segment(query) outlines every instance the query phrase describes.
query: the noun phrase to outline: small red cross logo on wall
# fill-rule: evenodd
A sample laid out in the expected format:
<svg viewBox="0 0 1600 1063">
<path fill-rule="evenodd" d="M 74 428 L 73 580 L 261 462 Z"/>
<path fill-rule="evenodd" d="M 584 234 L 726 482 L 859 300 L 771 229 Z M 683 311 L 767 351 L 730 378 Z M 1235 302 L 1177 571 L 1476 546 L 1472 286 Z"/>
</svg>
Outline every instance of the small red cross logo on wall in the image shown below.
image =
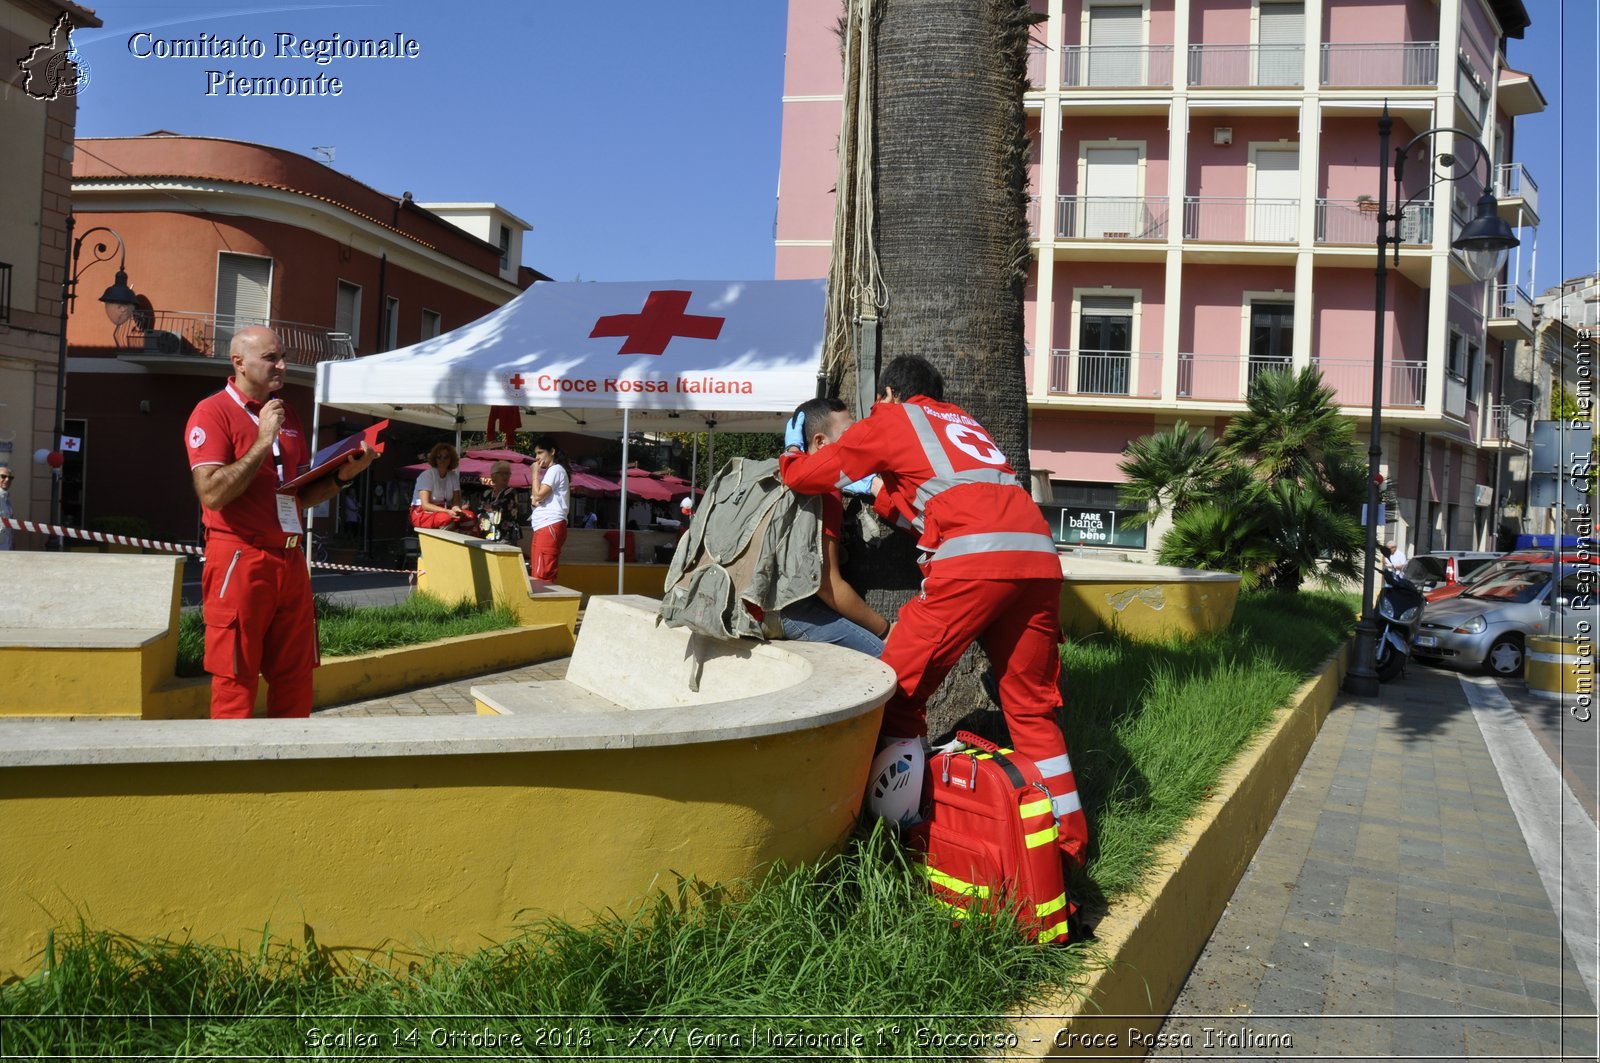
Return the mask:
<svg viewBox="0 0 1600 1063">
<path fill-rule="evenodd" d="M 521 392 L 526 382 L 526 381 L 519 372 L 509 378 L 506 381 L 513 391 Z"/>
<path fill-rule="evenodd" d="M 636 354 L 662 355 L 673 338 L 679 337 L 708 340 L 718 339 L 725 318 L 684 314 L 692 293 L 687 291 L 663 290 L 650 292 L 641 313 L 610 315 L 598 318 L 589 338 L 624 337 L 625 341 L 618 355 Z"/>
</svg>

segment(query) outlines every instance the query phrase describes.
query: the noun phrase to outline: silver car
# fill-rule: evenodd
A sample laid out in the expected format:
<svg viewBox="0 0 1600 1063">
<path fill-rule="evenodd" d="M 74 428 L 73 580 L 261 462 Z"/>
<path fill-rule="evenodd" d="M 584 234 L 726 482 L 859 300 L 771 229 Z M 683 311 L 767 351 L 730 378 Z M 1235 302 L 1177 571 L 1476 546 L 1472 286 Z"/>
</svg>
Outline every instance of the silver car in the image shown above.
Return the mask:
<svg viewBox="0 0 1600 1063">
<path fill-rule="evenodd" d="M 1550 631 L 1552 564 L 1532 564 L 1478 582 L 1456 597 L 1428 604 L 1412 644 L 1412 655 L 1421 660 L 1480 668 L 1499 676 L 1518 676 L 1523 669 L 1526 637 Z"/>
</svg>

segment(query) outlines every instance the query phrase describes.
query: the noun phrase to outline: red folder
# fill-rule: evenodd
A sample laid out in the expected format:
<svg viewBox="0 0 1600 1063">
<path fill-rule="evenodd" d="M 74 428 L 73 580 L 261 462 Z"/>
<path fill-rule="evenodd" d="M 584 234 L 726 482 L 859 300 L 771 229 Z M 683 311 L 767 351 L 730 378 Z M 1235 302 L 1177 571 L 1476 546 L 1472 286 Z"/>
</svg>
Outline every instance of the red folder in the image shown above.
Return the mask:
<svg viewBox="0 0 1600 1063">
<path fill-rule="evenodd" d="M 390 421 L 384 420 L 316 453 L 308 470 L 280 485 L 277 491 L 282 494 L 295 494 L 301 487 L 329 476 L 349 460 L 351 455 L 359 454 L 363 443 L 369 443 L 380 455 L 384 450 L 384 443 L 378 440 L 379 434 L 388 427 Z"/>
</svg>

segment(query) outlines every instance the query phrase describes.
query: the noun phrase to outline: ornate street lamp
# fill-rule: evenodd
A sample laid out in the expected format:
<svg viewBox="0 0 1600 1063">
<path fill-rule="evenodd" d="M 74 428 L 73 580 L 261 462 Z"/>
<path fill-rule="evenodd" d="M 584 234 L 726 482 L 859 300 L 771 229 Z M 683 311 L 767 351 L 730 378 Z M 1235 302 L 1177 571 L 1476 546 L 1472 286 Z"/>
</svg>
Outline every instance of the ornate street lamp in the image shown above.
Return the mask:
<svg viewBox="0 0 1600 1063">
<path fill-rule="evenodd" d="M 1379 683 L 1375 668 L 1377 627 L 1374 615 L 1373 589 L 1377 542 L 1383 366 L 1387 288 L 1386 246 L 1392 244 L 1399 265 L 1400 229 L 1405 210 L 1443 181 L 1454 182 L 1469 174 L 1481 159 L 1484 166 L 1484 191 L 1478 202 L 1477 213 L 1451 244 L 1463 253 L 1465 270 L 1478 283 L 1495 275 L 1503 266 L 1507 253 L 1520 243 L 1508 224 L 1498 216 L 1498 202 L 1489 189 L 1492 179 L 1487 150 L 1470 132 L 1452 127 L 1436 127 L 1423 131 L 1394 153 L 1394 212 L 1388 212 L 1388 154 L 1392 124 L 1386 103 L 1378 124 L 1380 139 L 1380 160 L 1373 373 L 1367 510 L 1361 618 L 1357 625 L 1355 657 L 1344 686 L 1351 695 L 1369 697 L 1377 695 Z M 1426 187 L 1401 203 L 1401 185 L 1406 157 L 1421 142 L 1446 133 L 1465 139 L 1477 154 L 1463 162 L 1456 153 L 1430 150 L 1432 167 Z"/>
<path fill-rule="evenodd" d="M 125 268 L 125 245 L 119 234 L 107 227 L 98 226 L 86 231 L 74 241 L 72 235 L 76 218 L 69 213 L 66 220 L 66 234 L 70 253 L 64 265 L 59 332 L 58 362 L 51 452 L 59 451 L 64 431 L 64 397 L 68 348 L 67 331 L 69 314 L 75 303 L 77 283 L 82 273 L 98 262 L 107 261 L 115 254 L 119 257 L 114 283 L 99 297 L 114 328 L 127 321 L 137 309 L 137 296 L 128 284 Z M 59 526 L 61 497 L 60 469 L 51 470 L 50 523 Z M 96 243 L 92 249 L 93 259 L 80 267 L 79 262 L 85 239 L 99 231 L 108 234 L 117 243 L 115 252 L 104 242 Z M 59 550 L 62 544 L 58 536 L 46 541 Z"/>
</svg>

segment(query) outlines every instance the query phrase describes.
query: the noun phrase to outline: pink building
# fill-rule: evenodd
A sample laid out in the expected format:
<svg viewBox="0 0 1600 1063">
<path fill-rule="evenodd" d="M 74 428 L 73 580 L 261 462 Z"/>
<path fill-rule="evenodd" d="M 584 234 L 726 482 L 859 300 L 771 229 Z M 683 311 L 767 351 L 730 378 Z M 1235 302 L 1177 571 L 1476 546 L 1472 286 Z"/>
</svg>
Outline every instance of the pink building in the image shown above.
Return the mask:
<svg viewBox="0 0 1600 1063">
<path fill-rule="evenodd" d="M 1493 545 L 1498 505 L 1489 487 L 1499 447 L 1522 447 L 1528 428 L 1501 400 L 1517 341 L 1532 339 L 1532 304 L 1517 278 L 1530 276 L 1538 216 L 1537 185 L 1516 157 L 1513 120 L 1545 106 L 1532 78 L 1507 67 L 1503 43 L 1530 23 L 1520 0 L 1033 0 L 1047 20 L 1036 28 L 1028 107 L 1033 136 L 1032 191 L 1035 258 L 1026 306 L 1032 467 L 1051 471 L 1061 540 L 1133 551 L 1155 547 L 1163 530 L 1123 529 L 1117 523 L 1118 461 L 1127 442 L 1182 420 L 1220 430 L 1241 404 L 1251 376 L 1265 367 L 1317 365 L 1366 438 L 1372 401 L 1374 269 L 1379 181 L 1377 119 L 1386 102 L 1394 122 L 1391 150 L 1430 126 L 1470 130 L 1487 146 L 1500 212 L 1523 240 L 1498 279 L 1474 284 L 1450 242 L 1475 209 L 1483 173 L 1439 184 L 1405 213 L 1399 266 L 1390 265 L 1383 398 L 1384 474 L 1400 498 L 1397 534 L 1411 551 Z M 777 277 L 824 277 L 828 264 L 842 87 L 835 28 L 841 0 L 790 0 L 776 253 Z M 1425 189 L 1426 165 L 1410 166 L 1405 194 Z"/>
</svg>

